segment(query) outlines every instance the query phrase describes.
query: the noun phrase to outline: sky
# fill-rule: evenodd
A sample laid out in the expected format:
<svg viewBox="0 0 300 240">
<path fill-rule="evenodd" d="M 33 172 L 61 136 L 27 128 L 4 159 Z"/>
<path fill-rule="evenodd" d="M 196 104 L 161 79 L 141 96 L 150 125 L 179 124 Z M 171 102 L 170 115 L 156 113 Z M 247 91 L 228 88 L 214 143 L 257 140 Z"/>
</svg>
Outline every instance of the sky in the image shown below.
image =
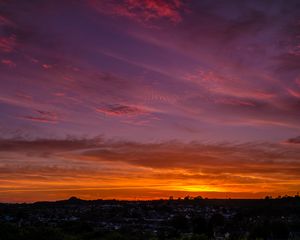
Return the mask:
<svg viewBox="0 0 300 240">
<path fill-rule="evenodd" d="M 0 0 L 0 202 L 26 202 L 63 199 L 74 196 L 86 199 L 153 199 L 202 195 L 209 198 L 260 198 L 265 196 L 294 195 L 300 190 L 300 1 L 296 0 L 228 0 L 27 0 Z"/>
</svg>

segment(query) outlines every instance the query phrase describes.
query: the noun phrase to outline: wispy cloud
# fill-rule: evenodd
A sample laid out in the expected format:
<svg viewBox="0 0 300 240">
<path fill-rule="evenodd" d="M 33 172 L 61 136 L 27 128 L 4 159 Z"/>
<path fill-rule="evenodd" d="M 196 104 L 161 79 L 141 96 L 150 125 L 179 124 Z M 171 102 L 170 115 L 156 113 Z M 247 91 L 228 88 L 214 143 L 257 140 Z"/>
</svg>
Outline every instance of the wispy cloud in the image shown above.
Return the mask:
<svg viewBox="0 0 300 240">
<path fill-rule="evenodd" d="M 90 0 L 90 5 L 98 11 L 104 14 L 114 15 L 124 17 L 140 22 L 145 22 L 153 20 L 162 19 L 166 19 L 172 22 L 177 23 L 181 21 L 182 19 L 180 11 L 183 6 L 183 2 L 180 0 L 164 0 L 160 1 L 156 0 L 144 0 L 140 1 L 134 0 L 110 1 L 104 0 L 106 1 Z"/>
<path fill-rule="evenodd" d="M 12 60 L 8 59 L 3 59 L 2 58 L 1 63 L 9 67 L 15 67 L 16 65 Z"/>
<path fill-rule="evenodd" d="M 0 40 L 0 50 L 5 53 L 8 53 L 13 51 L 16 45 L 16 40 L 14 36 L 9 36 L 11 37 L 1 37 Z"/>
<path fill-rule="evenodd" d="M 22 116 L 21 118 L 25 119 L 26 120 L 37 122 L 48 123 L 57 123 L 59 121 L 58 116 L 56 113 L 47 111 L 40 110 L 36 110 L 36 115 L 30 116 Z"/>
<path fill-rule="evenodd" d="M 143 114 L 146 114 L 148 111 L 139 107 L 134 106 L 130 106 L 121 104 L 111 104 L 109 105 L 105 105 L 107 106 L 97 108 L 96 111 L 99 112 L 103 113 L 107 115 L 116 116 L 131 116 Z"/>
<path fill-rule="evenodd" d="M 184 143 L 176 141 L 153 143 L 139 143 L 116 140 L 110 140 L 100 137 L 95 139 L 40 139 L 34 140 L 2 139 L 0 143 L 1 159 L 1 186 L 0 191 L 7 191 L 13 183 L 15 192 L 22 191 L 27 188 L 29 192 L 50 191 L 50 188 L 82 191 L 94 188 L 97 193 L 102 188 L 120 189 L 129 188 L 174 191 L 197 192 L 210 191 L 225 192 L 243 192 L 250 195 L 256 192 L 275 193 L 286 191 L 296 191 L 300 181 L 298 177 L 300 172 L 299 149 L 289 145 L 262 143 L 202 143 L 198 142 Z M 110 196 L 114 196 L 113 190 Z"/>
</svg>

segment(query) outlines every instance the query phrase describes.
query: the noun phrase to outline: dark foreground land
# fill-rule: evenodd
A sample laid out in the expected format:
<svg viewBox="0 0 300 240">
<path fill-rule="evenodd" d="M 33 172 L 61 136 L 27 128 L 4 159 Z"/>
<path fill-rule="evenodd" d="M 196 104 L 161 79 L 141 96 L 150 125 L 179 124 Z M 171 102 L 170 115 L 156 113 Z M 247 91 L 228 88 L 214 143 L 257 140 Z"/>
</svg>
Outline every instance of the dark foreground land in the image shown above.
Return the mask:
<svg viewBox="0 0 300 240">
<path fill-rule="evenodd" d="M 39 202 L 31 204 L 0 204 L 0 240 L 121 240 L 130 239 L 153 240 L 174 239 L 189 240 L 212 239 L 300 239 L 300 196 L 272 199 L 268 198 L 259 200 L 239 200 L 229 199 L 223 200 L 195 198 L 188 198 L 175 200 L 139 201 L 127 201 L 105 200 L 85 201 L 73 197 L 68 200 L 53 202 Z"/>
</svg>

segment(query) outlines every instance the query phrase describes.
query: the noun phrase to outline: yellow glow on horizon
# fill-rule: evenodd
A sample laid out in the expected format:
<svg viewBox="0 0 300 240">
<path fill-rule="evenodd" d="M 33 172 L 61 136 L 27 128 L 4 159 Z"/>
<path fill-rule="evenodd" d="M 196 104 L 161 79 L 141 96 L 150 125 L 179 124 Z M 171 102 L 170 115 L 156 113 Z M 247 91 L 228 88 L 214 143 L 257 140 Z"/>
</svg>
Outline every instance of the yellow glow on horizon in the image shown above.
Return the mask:
<svg viewBox="0 0 300 240">
<path fill-rule="evenodd" d="M 181 191 L 194 192 L 223 192 L 225 191 L 221 188 L 208 186 L 198 185 L 196 186 L 176 186 L 171 189 Z"/>
</svg>

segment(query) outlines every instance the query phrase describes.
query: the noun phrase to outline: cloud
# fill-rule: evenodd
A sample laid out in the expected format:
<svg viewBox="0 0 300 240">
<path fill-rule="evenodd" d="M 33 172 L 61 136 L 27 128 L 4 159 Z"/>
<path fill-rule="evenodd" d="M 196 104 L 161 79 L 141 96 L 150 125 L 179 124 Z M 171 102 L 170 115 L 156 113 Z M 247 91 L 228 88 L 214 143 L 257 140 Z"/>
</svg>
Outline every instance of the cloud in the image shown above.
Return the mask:
<svg viewBox="0 0 300 240">
<path fill-rule="evenodd" d="M 3 26 L 14 26 L 15 24 L 9 19 L 3 15 L 0 14 L 0 25 Z"/>
<path fill-rule="evenodd" d="M 45 69 L 50 69 L 54 66 L 47 64 L 42 64 L 42 67 Z"/>
<path fill-rule="evenodd" d="M 288 139 L 285 143 L 296 144 L 300 144 L 300 136 L 297 137 Z"/>
<path fill-rule="evenodd" d="M 13 30 L 16 29 L 16 25 L 7 17 L 3 15 L 0 14 L 0 52 L 5 53 L 10 53 L 14 51 L 17 45 L 17 39 L 16 35 Z"/>
<path fill-rule="evenodd" d="M 42 151 L 49 150 L 54 153 L 57 151 L 66 151 L 86 149 L 97 147 L 101 146 L 103 139 L 102 138 L 84 139 L 86 138 L 78 139 L 69 137 L 65 139 L 43 139 L 27 140 L 23 138 L 7 139 L 0 139 L 0 151 L 17 152 L 26 152 L 26 150 L 31 151 Z"/>
<path fill-rule="evenodd" d="M 16 45 L 16 38 L 13 34 L 12 36 L 6 37 L 0 37 L 0 51 L 4 52 L 5 53 L 9 53 L 13 51 L 15 49 Z"/>
<path fill-rule="evenodd" d="M 182 0 L 140 0 L 142 1 L 136 0 L 109 1 L 89 0 L 90 5 L 98 11 L 104 14 L 120 16 L 124 17 L 140 22 L 145 22 L 153 20 L 166 19 L 174 23 L 179 23 L 182 19 L 180 11 L 183 6 Z"/>
<path fill-rule="evenodd" d="M 254 84 L 252 87 L 251 83 L 242 79 L 238 76 L 227 74 L 226 75 L 219 72 L 217 70 L 213 71 L 207 71 L 200 69 L 194 73 L 187 74 L 184 79 L 200 86 L 211 93 L 215 95 L 227 96 L 231 97 L 240 98 L 245 98 L 257 100 L 267 100 L 271 99 L 275 97 L 275 93 L 271 92 L 265 91 L 261 89 L 258 90 Z"/>
<path fill-rule="evenodd" d="M 111 192 L 108 197 L 120 197 L 117 189 L 135 189 L 142 192 L 141 196 L 149 196 L 150 191 L 161 191 L 159 197 L 165 196 L 164 193 L 192 193 L 211 192 L 220 193 L 229 192 L 236 196 L 251 196 L 255 193 L 281 193 L 297 191 L 300 181 L 300 152 L 295 147 L 288 145 L 264 143 L 213 143 L 195 142 L 185 143 L 177 141 L 141 143 L 119 140 L 111 140 L 101 137 L 91 139 L 70 137 L 65 139 L 0 139 L 0 192 L 5 192 L 6 198 L 13 197 L 18 193 L 18 199 L 25 199 L 29 196 L 33 197 L 40 192 L 48 193 L 53 190 L 57 199 L 61 191 L 75 191 L 81 196 L 86 191 L 96 194 L 105 194 L 106 190 Z"/>
<path fill-rule="evenodd" d="M 57 113 L 53 112 L 46 111 L 40 110 L 36 110 L 37 115 L 35 116 L 22 116 L 21 118 L 25 119 L 26 120 L 37 122 L 48 123 L 57 123 L 59 121 Z"/>
<path fill-rule="evenodd" d="M 284 53 L 275 57 L 274 59 L 276 62 L 277 63 L 275 67 L 276 73 L 281 75 L 281 77 L 284 77 L 286 75 L 290 75 L 291 73 L 298 74 L 299 74 L 300 64 L 300 56 L 288 53 Z"/>
<path fill-rule="evenodd" d="M 1 63 L 9 67 L 15 67 L 16 65 L 12 60 L 8 59 L 3 59 L 2 58 Z"/>
<path fill-rule="evenodd" d="M 128 143 L 117 143 L 113 144 L 107 148 L 89 150 L 82 153 L 87 158 L 95 161 L 103 159 L 114 161 L 124 161 L 131 164 L 141 166 L 161 169 L 174 169 L 179 168 L 193 171 L 212 172 L 218 174 L 222 173 L 235 174 L 241 173 L 256 174 L 269 174 L 268 169 L 276 169 L 277 172 L 286 171 L 283 169 L 288 169 L 292 175 L 299 172 L 299 164 L 296 159 L 300 156 L 296 149 L 290 149 L 291 153 L 284 153 L 286 149 L 277 145 L 264 144 L 263 146 L 256 144 L 216 144 L 194 143 L 186 144 L 178 142 L 172 143 L 148 144 Z M 295 167 L 294 168 L 282 166 L 288 162 Z"/>
<path fill-rule="evenodd" d="M 26 120 L 32 121 L 34 122 L 49 123 L 56 123 L 58 122 L 54 119 L 51 119 L 43 117 L 26 116 L 25 116 L 21 117 Z"/>
<path fill-rule="evenodd" d="M 104 115 L 119 116 L 129 116 L 140 115 L 148 113 L 148 111 L 139 107 L 134 106 L 130 106 L 121 104 L 110 104 L 98 109 L 97 107 L 96 111 L 99 112 L 106 114 Z"/>
</svg>

